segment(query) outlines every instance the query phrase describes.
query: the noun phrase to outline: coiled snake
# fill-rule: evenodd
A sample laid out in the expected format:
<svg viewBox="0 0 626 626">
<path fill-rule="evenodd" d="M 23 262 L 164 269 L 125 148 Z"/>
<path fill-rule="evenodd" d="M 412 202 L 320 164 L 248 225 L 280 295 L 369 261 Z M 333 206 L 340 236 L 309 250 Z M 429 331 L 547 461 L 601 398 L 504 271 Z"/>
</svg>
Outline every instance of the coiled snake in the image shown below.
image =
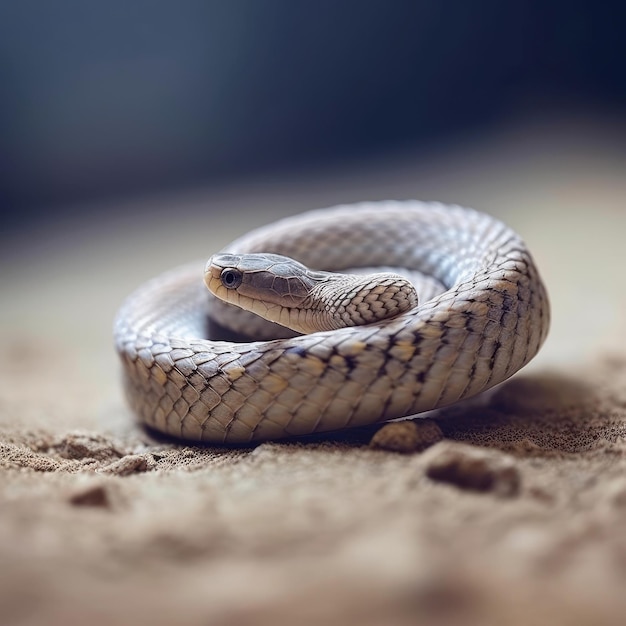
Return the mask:
<svg viewBox="0 0 626 626">
<path fill-rule="evenodd" d="M 282 254 L 316 270 L 339 271 L 347 268 L 384 267 L 386 272 L 407 274 L 417 286 L 419 302 L 390 318 L 298 336 L 211 296 L 203 283 L 203 263 L 190 264 L 151 280 L 129 296 L 119 311 L 114 326 L 115 343 L 122 360 L 126 395 L 133 410 L 147 426 L 180 438 L 223 443 L 243 443 L 353 427 L 419 413 L 472 396 L 507 379 L 536 356 L 549 328 L 549 307 L 546 292 L 530 254 L 521 238 L 500 221 L 471 209 L 412 201 L 346 205 L 304 213 L 251 232 L 226 247 L 206 268 L 206 282 L 216 281 L 222 297 L 236 293 L 247 268 L 236 267 L 242 253 Z M 299 305 L 305 297 L 290 279 L 288 266 L 271 256 L 266 272 L 276 272 L 277 281 L 262 275 L 260 283 Z M 316 309 L 341 317 L 350 308 L 368 312 L 371 291 L 381 290 L 367 282 L 366 294 L 355 287 Z M 221 325 L 257 338 L 249 343 L 207 340 L 208 317 Z M 260 308 L 275 310 L 274 319 L 283 315 L 273 302 Z M 320 317 L 300 312 L 312 325 Z M 396 280 L 391 274 L 385 274 L 387 286 Z M 316 306 L 306 300 L 305 309 Z"/>
</svg>

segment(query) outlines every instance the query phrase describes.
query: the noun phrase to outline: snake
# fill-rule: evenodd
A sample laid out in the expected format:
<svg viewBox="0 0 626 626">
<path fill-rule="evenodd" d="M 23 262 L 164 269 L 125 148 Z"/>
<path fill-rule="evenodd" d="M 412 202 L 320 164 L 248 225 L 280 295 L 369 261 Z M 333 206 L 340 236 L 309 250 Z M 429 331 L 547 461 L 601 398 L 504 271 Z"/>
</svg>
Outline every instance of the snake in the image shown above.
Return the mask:
<svg viewBox="0 0 626 626">
<path fill-rule="evenodd" d="M 358 427 L 416 415 L 470 398 L 508 379 L 536 355 L 549 332 L 550 310 L 546 288 L 526 244 L 516 232 L 492 215 L 457 205 L 404 200 L 357 203 L 307 211 L 249 231 L 209 259 L 185 264 L 144 283 L 125 299 L 114 321 L 114 342 L 120 357 L 126 399 L 139 421 L 149 428 L 183 440 L 240 445 Z"/>
</svg>

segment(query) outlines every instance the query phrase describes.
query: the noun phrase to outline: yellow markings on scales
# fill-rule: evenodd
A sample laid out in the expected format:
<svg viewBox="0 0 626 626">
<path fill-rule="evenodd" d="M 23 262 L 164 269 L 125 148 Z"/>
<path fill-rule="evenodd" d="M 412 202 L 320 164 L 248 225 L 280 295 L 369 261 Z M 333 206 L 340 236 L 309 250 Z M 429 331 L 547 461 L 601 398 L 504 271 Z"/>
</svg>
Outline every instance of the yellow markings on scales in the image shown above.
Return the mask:
<svg viewBox="0 0 626 626">
<path fill-rule="evenodd" d="M 156 381 L 156 382 L 162 386 L 166 383 L 168 379 L 167 375 L 157 362 L 154 366 L 151 372 L 153 377 Z"/>
<path fill-rule="evenodd" d="M 283 377 L 273 373 L 268 373 L 263 379 L 260 384 L 260 387 L 271 394 L 278 394 L 284 390 L 288 385 L 288 381 Z"/>
<path fill-rule="evenodd" d="M 416 349 L 415 345 L 407 341 L 401 341 L 396 343 L 390 348 L 389 353 L 395 358 L 401 361 L 408 362 L 413 358 Z"/>
<path fill-rule="evenodd" d="M 362 354 L 368 349 L 368 345 L 364 341 L 351 339 L 350 341 L 346 341 L 340 344 L 337 348 L 338 353 L 342 356 L 347 357 L 353 357 L 358 356 Z"/>
<path fill-rule="evenodd" d="M 233 364 L 223 369 L 223 372 L 230 381 L 235 381 L 241 377 L 246 371 L 244 367 L 240 365 Z"/>
<path fill-rule="evenodd" d="M 326 368 L 325 363 L 317 357 L 310 355 L 306 355 L 298 364 L 298 369 L 305 371 L 310 374 L 317 376 L 321 376 L 324 372 Z"/>
</svg>

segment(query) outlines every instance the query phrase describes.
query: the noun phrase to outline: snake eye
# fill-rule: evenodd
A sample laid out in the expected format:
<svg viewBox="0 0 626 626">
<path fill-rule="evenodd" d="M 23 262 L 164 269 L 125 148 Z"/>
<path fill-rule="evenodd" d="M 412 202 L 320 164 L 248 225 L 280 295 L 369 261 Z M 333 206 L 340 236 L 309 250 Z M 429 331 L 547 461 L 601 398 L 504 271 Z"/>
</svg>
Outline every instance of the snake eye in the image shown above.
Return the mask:
<svg viewBox="0 0 626 626">
<path fill-rule="evenodd" d="M 241 284 L 242 280 L 242 271 L 232 268 L 226 268 L 222 270 L 220 275 L 220 279 L 223 285 L 228 289 L 235 289 Z"/>
</svg>

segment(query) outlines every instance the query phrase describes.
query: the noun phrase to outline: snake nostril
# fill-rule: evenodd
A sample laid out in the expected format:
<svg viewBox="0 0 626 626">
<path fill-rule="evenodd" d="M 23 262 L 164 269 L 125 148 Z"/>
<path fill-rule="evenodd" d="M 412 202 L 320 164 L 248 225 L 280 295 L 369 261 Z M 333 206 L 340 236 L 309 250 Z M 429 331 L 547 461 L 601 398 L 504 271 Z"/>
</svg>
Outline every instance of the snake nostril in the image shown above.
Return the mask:
<svg viewBox="0 0 626 626">
<path fill-rule="evenodd" d="M 222 270 L 220 275 L 220 279 L 223 285 L 228 289 L 235 289 L 241 284 L 242 280 L 242 271 L 232 268 L 226 268 Z"/>
</svg>

